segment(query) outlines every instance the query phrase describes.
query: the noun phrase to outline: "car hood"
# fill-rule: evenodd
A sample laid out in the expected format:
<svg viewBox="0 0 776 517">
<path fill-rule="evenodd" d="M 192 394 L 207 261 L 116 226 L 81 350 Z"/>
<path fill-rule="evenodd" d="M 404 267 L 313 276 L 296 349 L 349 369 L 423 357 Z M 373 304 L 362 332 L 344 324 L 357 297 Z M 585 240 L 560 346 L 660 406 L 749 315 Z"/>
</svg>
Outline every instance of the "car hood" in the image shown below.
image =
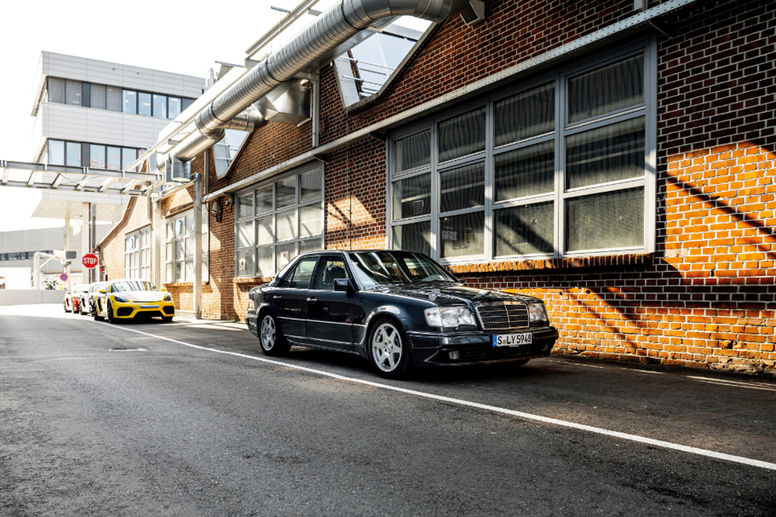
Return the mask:
<svg viewBox="0 0 776 517">
<path fill-rule="evenodd" d="M 124 298 L 131 302 L 142 303 L 155 302 L 159 302 L 163 301 L 164 293 L 157 291 L 122 291 L 124 292 L 113 293 L 115 297 L 116 295 Z"/>
<path fill-rule="evenodd" d="M 526 303 L 530 301 L 539 301 L 535 298 L 523 295 L 506 293 L 499 291 L 486 290 L 466 287 L 460 284 L 439 282 L 432 282 L 424 284 L 382 284 L 368 290 L 372 292 L 408 297 L 432 303 L 436 305 L 454 305 L 464 303 L 485 303 L 503 301 L 518 301 Z"/>
</svg>

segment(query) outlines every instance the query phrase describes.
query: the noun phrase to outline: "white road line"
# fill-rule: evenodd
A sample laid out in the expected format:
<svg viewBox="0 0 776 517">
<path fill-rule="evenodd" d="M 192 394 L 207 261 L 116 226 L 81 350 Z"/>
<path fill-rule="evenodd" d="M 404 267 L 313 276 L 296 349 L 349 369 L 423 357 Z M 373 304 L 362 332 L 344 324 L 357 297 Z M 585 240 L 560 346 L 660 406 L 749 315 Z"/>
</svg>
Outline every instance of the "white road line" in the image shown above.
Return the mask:
<svg viewBox="0 0 776 517">
<path fill-rule="evenodd" d="M 700 381 L 705 383 L 721 385 L 722 386 L 740 388 L 750 389 L 766 391 L 776 391 L 776 386 L 763 383 L 751 383 L 732 380 L 711 378 L 699 376 L 687 376 L 687 378 Z"/>
<path fill-rule="evenodd" d="M 745 465 L 776 471 L 776 463 L 753 459 L 674 443 L 572 422 L 479 403 L 390 385 L 346 376 L 271 359 L 197 345 L 166 337 L 152 334 L 124 327 L 111 325 L 111 327 L 167 341 L 191 348 L 220 354 L 233 356 L 298 370 L 344 381 L 419 397 L 482 410 L 515 417 L 527 420 L 545 423 L 648 445 Z"/>
</svg>

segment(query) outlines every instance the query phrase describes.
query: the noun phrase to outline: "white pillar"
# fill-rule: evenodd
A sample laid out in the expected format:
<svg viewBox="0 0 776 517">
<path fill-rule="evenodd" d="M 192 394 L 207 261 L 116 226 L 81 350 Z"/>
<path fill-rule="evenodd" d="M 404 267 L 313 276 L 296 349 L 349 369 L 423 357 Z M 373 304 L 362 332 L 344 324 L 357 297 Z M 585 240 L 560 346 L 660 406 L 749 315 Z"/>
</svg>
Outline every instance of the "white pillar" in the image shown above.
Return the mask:
<svg viewBox="0 0 776 517">
<path fill-rule="evenodd" d="M 201 314 L 202 282 L 202 173 L 197 173 L 193 175 L 194 183 L 194 199 L 193 203 L 194 217 L 194 270 L 193 293 L 193 309 L 196 318 L 200 318 Z"/>
</svg>

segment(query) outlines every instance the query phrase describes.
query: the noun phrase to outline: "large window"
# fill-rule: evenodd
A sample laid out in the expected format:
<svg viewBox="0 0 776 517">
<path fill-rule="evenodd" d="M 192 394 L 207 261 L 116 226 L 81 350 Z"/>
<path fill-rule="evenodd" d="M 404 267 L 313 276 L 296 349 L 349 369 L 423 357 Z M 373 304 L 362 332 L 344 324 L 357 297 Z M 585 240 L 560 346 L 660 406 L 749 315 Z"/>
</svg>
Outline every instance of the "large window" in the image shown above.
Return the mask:
<svg viewBox="0 0 776 517">
<path fill-rule="evenodd" d="M 47 163 L 53 165 L 65 165 L 79 167 L 87 167 L 99 169 L 119 170 L 126 169 L 138 156 L 138 149 L 58 140 L 51 140 L 47 141 Z M 137 166 L 129 170 L 136 171 L 140 168 Z"/>
<path fill-rule="evenodd" d="M 167 282 L 194 282 L 195 227 L 194 214 L 192 210 L 167 220 L 165 244 L 165 277 Z M 202 281 L 207 281 L 209 272 L 208 261 L 209 256 L 208 233 L 208 210 L 203 206 L 202 213 Z"/>
<path fill-rule="evenodd" d="M 151 227 L 147 226 L 139 230 L 129 233 L 125 238 L 124 275 L 127 278 L 147 280 L 151 281 L 151 259 L 150 254 L 151 244 Z"/>
<path fill-rule="evenodd" d="M 192 98 L 165 95 L 156 93 L 139 91 L 101 84 L 58 78 L 50 76 L 47 80 L 47 101 L 53 103 L 68 104 L 107 110 L 163 118 L 174 118 L 194 102 Z"/>
<path fill-rule="evenodd" d="M 553 257 L 653 250 L 654 242 L 655 66 L 654 47 L 642 45 L 613 56 L 559 71 L 497 93 L 453 112 L 445 113 L 395 133 L 389 142 L 390 198 L 390 237 L 393 248 L 421 251 L 448 262 L 487 260 L 532 256 Z"/>
<path fill-rule="evenodd" d="M 236 223 L 236 276 L 273 276 L 297 254 L 322 249 L 324 228 L 323 205 L 323 173 L 321 167 L 294 172 L 252 190 L 243 192 L 237 196 Z"/>
</svg>

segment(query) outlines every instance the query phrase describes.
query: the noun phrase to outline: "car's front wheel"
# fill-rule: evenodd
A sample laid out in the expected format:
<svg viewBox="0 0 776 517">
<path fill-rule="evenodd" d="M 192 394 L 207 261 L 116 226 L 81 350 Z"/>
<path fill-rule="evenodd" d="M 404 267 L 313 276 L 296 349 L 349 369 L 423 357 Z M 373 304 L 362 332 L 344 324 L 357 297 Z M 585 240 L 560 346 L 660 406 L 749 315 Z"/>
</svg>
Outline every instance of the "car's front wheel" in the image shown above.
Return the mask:
<svg viewBox="0 0 776 517">
<path fill-rule="evenodd" d="M 407 374 L 410 368 L 411 360 L 408 341 L 398 324 L 389 319 L 382 319 L 375 323 L 370 334 L 368 355 L 371 363 L 379 375 L 390 378 L 399 378 Z"/>
<path fill-rule="evenodd" d="M 106 308 L 106 318 L 109 323 L 116 323 L 116 319 L 114 316 L 112 305 L 110 301 L 111 300 L 108 300 Z"/>
<path fill-rule="evenodd" d="M 281 355 L 285 353 L 289 350 L 290 346 L 285 339 L 274 315 L 265 312 L 261 319 L 258 331 L 258 335 L 262 352 L 267 355 Z"/>
</svg>

